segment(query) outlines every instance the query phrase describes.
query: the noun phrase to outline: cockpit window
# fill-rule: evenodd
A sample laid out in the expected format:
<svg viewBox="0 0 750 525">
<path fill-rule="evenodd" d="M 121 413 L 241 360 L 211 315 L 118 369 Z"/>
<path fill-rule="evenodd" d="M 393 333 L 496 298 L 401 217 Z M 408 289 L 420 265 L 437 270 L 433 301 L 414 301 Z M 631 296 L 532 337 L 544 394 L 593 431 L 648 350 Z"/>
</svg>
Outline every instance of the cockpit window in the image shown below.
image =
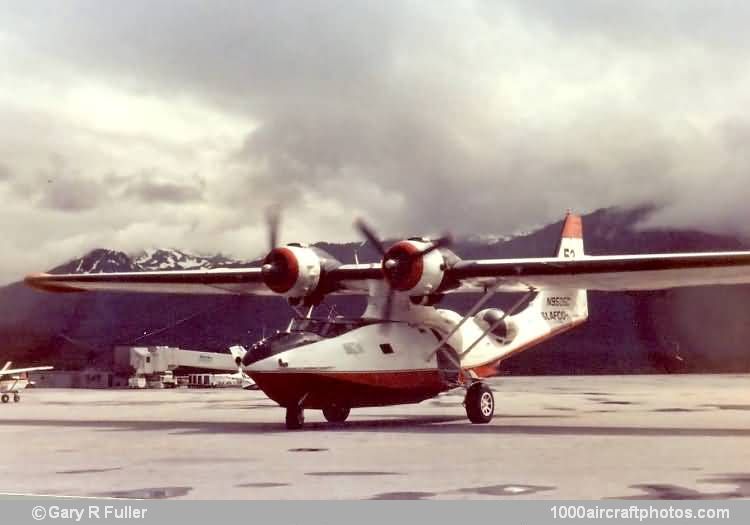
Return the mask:
<svg viewBox="0 0 750 525">
<path fill-rule="evenodd" d="M 296 319 L 291 322 L 290 332 L 311 332 L 326 338 L 330 337 L 334 337 L 360 327 L 379 322 L 379 320 L 360 319 L 346 319 L 342 318 L 332 319 Z"/>
<path fill-rule="evenodd" d="M 258 361 L 282 352 L 322 340 L 324 338 L 316 334 L 308 332 L 278 332 L 271 336 L 261 340 L 251 346 L 248 351 L 252 358 L 252 362 Z"/>
<path fill-rule="evenodd" d="M 248 350 L 252 360 L 249 362 L 255 362 L 285 351 L 329 338 L 335 337 L 360 327 L 380 322 L 379 320 L 361 319 L 312 319 L 307 318 L 293 320 L 288 331 L 280 331 L 255 343 Z"/>
</svg>

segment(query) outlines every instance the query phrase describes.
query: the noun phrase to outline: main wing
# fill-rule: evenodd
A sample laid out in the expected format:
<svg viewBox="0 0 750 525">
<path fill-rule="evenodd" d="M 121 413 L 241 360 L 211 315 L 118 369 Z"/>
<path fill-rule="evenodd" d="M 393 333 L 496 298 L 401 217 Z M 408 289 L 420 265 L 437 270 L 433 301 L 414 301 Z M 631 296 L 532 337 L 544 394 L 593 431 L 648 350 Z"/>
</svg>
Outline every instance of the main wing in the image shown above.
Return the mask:
<svg viewBox="0 0 750 525">
<path fill-rule="evenodd" d="M 261 268 L 254 268 L 148 272 L 135 272 L 84 274 L 33 274 L 26 277 L 25 281 L 29 286 L 46 291 L 60 292 L 102 291 L 181 294 L 279 295 L 265 285 Z M 355 264 L 339 266 L 325 275 L 326 285 L 331 289 L 330 293 L 355 293 L 364 294 L 368 292 L 368 281 L 382 279 L 382 275 L 379 264 Z"/>
<path fill-rule="evenodd" d="M 606 291 L 628 291 L 664 289 L 689 286 L 750 284 L 750 252 L 721 252 L 608 256 L 584 256 L 576 259 L 556 258 L 476 260 L 458 262 L 451 270 L 451 276 L 460 284 L 459 291 L 497 286 L 498 290 L 511 291 L 552 288 L 584 289 Z"/>
<path fill-rule="evenodd" d="M 687 286 L 750 284 L 750 251 L 635 255 L 584 256 L 581 216 L 569 213 L 564 220 L 557 256 L 545 258 L 462 260 L 454 255 L 436 250 L 437 245 L 413 240 L 398 242 L 384 252 L 382 264 L 363 264 L 340 265 L 327 254 L 315 248 L 292 245 L 272 249 L 260 268 L 60 275 L 38 274 L 26 277 L 26 284 L 48 291 L 69 292 L 93 290 L 201 294 L 231 294 L 284 295 L 297 298 L 308 295 L 383 293 L 372 283 L 385 280 L 394 289 L 413 296 L 460 292 L 541 290 L 550 288 L 618 291 L 663 289 Z"/>
<path fill-rule="evenodd" d="M 576 259 L 554 258 L 463 260 L 445 270 L 445 282 L 455 283 L 447 292 L 473 292 L 494 287 L 499 291 L 519 291 L 532 289 L 559 288 L 611 291 L 650 290 L 688 286 L 750 284 L 750 252 L 710 252 L 701 253 L 606 256 L 584 256 Z M 109 291 L 193 294 L 231 294 L 276 295 L 263 281 L 260 268 L 243 269 L 55 275 L 49 274 L 36 274 L 25 277 L 26 284 L 36 288 L 54 292 Z M 340 266 L 325 276 L 330 294 L 368 294 L 370 289 L 369 282 L 384 279 L 379 264 L 355 264 Z"/>
<path fill-rule="evenodd" d="M 181 271 L 104 273 L 94 274 L 32 274 L 25 278 L 26 284 L 45 291 L 60 292 L 101 291 L 157 293 L 204 294 L 257 294 L 272 293 L 263 283 L 260 268 L 242 269 L 200 270 Z"/>
<path fill-rule="evenodd" d="M 37 371 L 50 370 L 54 368 L 53 366 L 41 366 L 37 367 L 32 367 L 13 369 L 0 369 L 0 377 L 7 375 L 22 373 L 26 372 Z"/>
</svg>

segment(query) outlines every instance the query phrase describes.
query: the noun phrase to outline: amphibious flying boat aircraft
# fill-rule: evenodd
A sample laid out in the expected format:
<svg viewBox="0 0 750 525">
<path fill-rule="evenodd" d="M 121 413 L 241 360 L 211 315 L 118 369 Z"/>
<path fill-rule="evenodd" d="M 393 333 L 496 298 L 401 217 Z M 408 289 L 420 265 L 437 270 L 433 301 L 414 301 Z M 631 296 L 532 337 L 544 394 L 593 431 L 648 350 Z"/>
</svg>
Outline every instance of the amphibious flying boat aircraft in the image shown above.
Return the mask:
<svg viewBox="0 0 750 525">
<path fill-rule="evenodd" d="M 232 294 L 283 295 L 295 307 L 309 307 L 308 315 L 298 314 L 288 329 L 258 342 L 241 358 L 245 369 L 261 390 L 286 410 L 286 424 L 289 429 L 302 428 L 305 409 L 321 409 L 327 421 L 340 422 L 347 418 L 351 408 L 419 402 L 455 388 L 465 388 L 465 410 L 471 423 L 489 423 L 494 413 L 494 396 L 482 379 L 496 375 L 500 362 L 546 339 L 576 327 L 588 318 L 587 290 L 617 291 L 659 289 L 686 286 L 750 284 L 750 252 L 736 252 L 609 256 L 585 256 L 581 217 L 567 214 L 556 256 L 547 258 L 463 260 L 447 248 L 449 236 L 435 240 L 413 239 L 401 241 L 386 249 L 370 227 L 359 221 L 356 226 L 383 257 L 379 264 L 344 264 L 318 248 L 294 244 L 276 246 L 278 219 L 269 220 L 271 248 L 261 267 L 244 269 L 63 275 L 36 274 L 26 277 L 28 285 L 51 292 L 108 291 L 203 294 Z M 361 318 L 324 320 L 310 318 L 311 309 L 328 295 L 359 294 L 367 296 L 367 306 Z M 479 298 L 464 315 L 435 306 L 448 293 L 475 293 Z M 506 312 L 484 306 L 497 292 L 523 292 L 523 297 Z"/>
<path fill-rule="evenodd" d="M 0 400 L 4 404 L 10 402 L 10 396 L 12 393 L 14 402 L 21 401 L 20 392 L 26 388 L 29 384 L 33 384 L 28 378 L 27 373 L 33 371 L 49 370 L 53 368 L 52 366 L 29 367 L 29 368 L 10 369 L 12 362 L 8 361 L 0 371 Z"/>
</svg>

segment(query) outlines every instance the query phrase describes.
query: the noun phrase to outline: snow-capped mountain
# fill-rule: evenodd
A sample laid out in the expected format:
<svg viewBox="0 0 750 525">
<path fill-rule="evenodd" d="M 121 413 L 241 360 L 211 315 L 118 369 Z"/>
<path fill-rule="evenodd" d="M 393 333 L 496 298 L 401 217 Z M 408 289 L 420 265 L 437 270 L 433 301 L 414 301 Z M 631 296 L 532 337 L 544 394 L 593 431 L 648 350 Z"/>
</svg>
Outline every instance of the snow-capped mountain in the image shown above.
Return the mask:
<svg viewBox="0 0 750 525">
<path fill-rule="evenodd" d="M 290 310 L 281 301 L 266 297 L 206 296 L 146 294 L 50 294 L 16 283 L 0 289 L 0 346 L 6 359 L 28 362 L 38 358 L 63 369 L 90 366 L 92 359 L 111 360 L 112 347 L 138 338 L 140 344 L 221 350 L 235 343 L 251 344 L 269 329 L 284 328 L 288 323 Z M 736 316 L 750 301 L 750 287 L 700 287 L 653 293 L 616 294 L 591 292 L 590 298 L 591 320 L 569 337 L 564 335 L 506 362 L 509 373 L 538 374 L 625 373 L 682 370 L 697 372 L 750 372 L 747 343 L 750 338 L 750 326 Z M 584 217 L 587 252 L 593 255 L 738 250 L 750 249 L 750 240 L 689 230 L 669 229 L 646 231 L 638 227 L 650 208 L 612 209 L 598 210 Z M 151 250 L 131 255 L 119 251 L 98 249 L 54 269 L 54 273 L 131 271 L 253 266 L 258 264 L 222 256 L 197 255 L 183 250 Z M 560 220 L 531 233 L 504 240 L 485 235 L 479 244 L 458 238 L 451 250 L 464 259 L 550 256 L 559 240 L 562 224 Z M 378 261 L 379 254 L 367 243 L 330 244 L 322 243 L 317 245 L 344 263 L 353 262 L 355 250 L 361 261 Z M 350 296 L 331 296 L 325 300 L 343 315 L 358 316 L 364 306 L 361 298 Z M 443 306 L 462 312 L 469 310 L 475 298 L 461 294 L 448 294 Z M 504 309 L 517 299 L 498 295 L 492 304 Z M 710 329 L 692 320 L 710 314 Z M 88 341 L 89 348 L 84 351 L 65 337 L 78 341 Z M 141 340 L 144 330 L 156 330 L 147 340 Z M 680 344 L 679 360 L 674 357 L 675 342 Z M 175 319 L 190 319 L 175 327 Z"/>
<path fill-rule="evenodd" d="M 51 270 L 52 273 L 97 273 L 120 272 L 138 271 L 130 257 L 123 252 L 105 249 L 95 249 L 79 258 L 74 259 L 66 263 Z"/>
<path fill-rule="evenodd" d="M 141 253 L 134 256 L 134 264 L 139 270 L 146 271 L 169 270 L 183 270 L 210 269 L 224 267 L 229 267 L 248 266 L 250 262 L 231 259 L 221 254 L 211 255 L 202 255 L 182 250 L 172 249 L 148 249 Z"/>
<path fill-rule="evenodd" d="M 208 255 L 177 249 L 151 248 L 135 254 L 127 254 L 121 251 L 99 248 L 53 269 L 50 273 L 100 273 L 123 272 L 161 271 L 194 270 L 224 268 L 239 268 L 257 265 L 257 262 L 231 258 L 222 254 Z M 512 240 L 514 236 L 487 236 L 474 236 L 463 241 L 475 247 L 490 247 L 496 244 Z M 353 246 L 321 243 L 322 248 L 346 261 L 353 260 Z"/>
<path fill-rule="evenodd" d="M 508 241 L 514 238 L 516 235 L 508 235 L 486 234 L 473 234 L 465 237 L 465 241 L 469 243 L 476 244 L 480 244 L 491 245 L 499 243 Z"/>
<path fill-rule="evenodd" d="M 585 216 L 587 251 L 590 255 L 605 254 L 652 253 L 709 250 L 736 250 L 746 246 L 748 242 L 729 236 L 719 236 L 691 230 L 643 230 L 637 227 L 652 211 L 652 207 L 645 206 L 631 209 L 602 209 Z M 176 249 L 151 249 L 132 255 L 119 251 L 104 249 L 96 249 L 83 256 L 53 269 L 51 273 L 90 273 L 189 270 L 250 267 L 259 265 L 259 260 L 251 261 L 232 258 L 221 254 L 207 255 Z M 550 256 L 559 239 L 562 220 L 528 233 L 520 231 L 507 235 L 476 235 L 457 239 L 451 249 L 462 258 L 469 259 L 508 257 L 537 257 Z M 316 245 L 344 263 L 354 262 L 356 252 L 361 262 L 376 262 L 380 257 L 369 244 L 351 243 L 317 243 Z"/>
<path fill-rule="evenodd" d="M 52 273 L 96 273 L 154 271 L 189 270 L 252 266 L 252 262 L 233 259 L 220 254 L 212 255 L 202 255 L 182 250 L 172 249 L 149 249 L 133 255 L 129 255 L 120 251 L 104 249 L 95 249 L 83 256 L 68 262 L 52 270 Z"/>
</svg>

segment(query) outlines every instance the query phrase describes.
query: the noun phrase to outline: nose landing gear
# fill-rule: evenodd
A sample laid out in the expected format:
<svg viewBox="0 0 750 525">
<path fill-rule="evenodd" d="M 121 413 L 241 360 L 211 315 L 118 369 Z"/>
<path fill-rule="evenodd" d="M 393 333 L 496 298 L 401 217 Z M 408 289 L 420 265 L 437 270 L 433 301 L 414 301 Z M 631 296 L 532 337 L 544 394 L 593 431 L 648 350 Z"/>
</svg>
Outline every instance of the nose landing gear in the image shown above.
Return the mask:
<svg viewBox="0 0 750 525">
<path fill-rule="evenodd" d="M 297 430 L 302 428 L 304 424 L 304 408 L 300 405 L 295 405 L 286 407 L 286 416 L 285 420 L 286 424 L 286 428 L 290 430 Z"/>
<path fill-rule="evenodd" d="M 302 428 L 304 424 L 304 405 L 309 393 L 305 393 L 296 403 L 286 407 L 286 418 L 285 416 L 286 428 L 289 430 L 297 430 Z"/>
</svg>

